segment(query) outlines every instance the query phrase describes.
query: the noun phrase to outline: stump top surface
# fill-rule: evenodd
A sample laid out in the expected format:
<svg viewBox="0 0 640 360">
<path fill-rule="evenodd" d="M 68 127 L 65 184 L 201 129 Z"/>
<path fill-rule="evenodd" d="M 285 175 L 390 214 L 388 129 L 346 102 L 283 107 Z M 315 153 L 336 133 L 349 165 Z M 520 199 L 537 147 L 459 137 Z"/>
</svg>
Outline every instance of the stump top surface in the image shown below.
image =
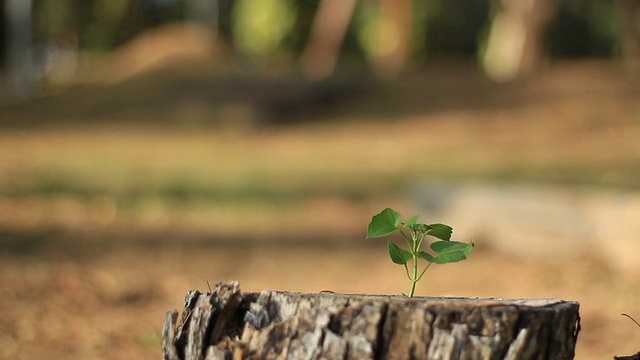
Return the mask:
<svg viewBox="0 0 640 360">
<path fill-rule="evenodd" d="M 519 299 L 503 298 L 462 297 L 442 297 L 420 296 L 410 298 L 403 295 L 357 294 L 347 294 L 328 292 L 313 293 L 297 292 L 289 292 L 273 290 L 265 290 L 265 291 L 293 297 L 308 298 L 318 297 L 335 298 L 347 298 L 351 300 L 359 299 L 364 300 L 376 300 L 386 302 L 399 302 L 441 305 L 451 305 L 462 306 L 466 305 L 473 306 L 514 306 L 537 307 L 544 307 L 562 304 L 579 304 L 575 301 L 569 301 L 557 298 L 523 298 Z M 257 296 L 261 293 L 251 293 Z"/>
</svg>

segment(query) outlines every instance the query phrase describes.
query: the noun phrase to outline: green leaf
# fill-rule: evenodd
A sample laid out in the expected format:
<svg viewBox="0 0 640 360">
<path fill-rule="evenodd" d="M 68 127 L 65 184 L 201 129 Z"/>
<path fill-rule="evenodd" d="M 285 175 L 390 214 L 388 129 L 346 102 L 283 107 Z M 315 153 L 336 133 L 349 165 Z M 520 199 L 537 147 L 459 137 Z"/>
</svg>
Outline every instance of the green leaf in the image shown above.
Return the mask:
<svg viewBox="0 0 640 360">
<path fill-rule="evenodd" d="M 410 226 L 411 230 L 416 233 L 425 232 L 429 229 L 429 226 L 425 224 L 414 224 Z"/>
<path fill-rule="evenodd" d="M 434 262 L 438 264 L 442 264 L 460 261 L 466 259 L 466 256 L 470 254 L 474 246 L 473 242 L 468 243 L 464 243 L 455 241 L 438 241 L 431 244 L 430 248 L 435 252 Z"/>
<path fill-rule="evenodd" d="M 434 262 L 436 261 L 434 257 L 430 254 L 425 252 L 426 251 L 421 251 L 418 253 L 418 257 L 430 262 Z"/>
<path fill-rule="evenodd" d="M 401 216 L 399 213 L 390 208 L 386 208 L 376 215 L 372 217 L 372 219 L 368 226 L 366 239 L 382 237 L 401 230 L 397 227 L 400 224 Z"/>
<path fill-rule="evenodd" d="M 410 218 L 405 222 L 404 221 L 403 227 L 410 227 L 414 225 L 416 223 L 419 216 L 420 215 L 416 215 Z"/>
<path fill-rule="evenodd" d="M 437 253 L 440 253 L 448 251 L 464 251 L 465 255 L 468 255 L 473 250 L 474 246 L 474 242 L 467 243 L 455 241 L 438 241 L 431 244 L 429 247 Z"/>
<path fill-rule="evenodd" d="M 390 257 L 393 262 L 400 265 L 405 265 L 408 260 L 412 258 L 412 254 L 408 251 L 401 248 L 389 240 L 388 243 L 388 248 Z"/>
<path fill-rule="evenodd" d="M 427 225 L 428 229 L 426 230 L 426 234 L 430 235 L 442 240 L 449 241 L 451 237 L 453 230 L 450 226 L 443 224 L 438 223 L 434 224 Z"/>
<path fill-rule="evenodd" d="M 438 223 L 434 224 L 429 224 L 431 225 L 423 224 L 414 224 L 410 226 L 411 230 L 416 233 L 425 233 L 435 237 L 442 240 L 450 240 L 451 235 L 453 230 L 450 226 Z"/>
</svg>

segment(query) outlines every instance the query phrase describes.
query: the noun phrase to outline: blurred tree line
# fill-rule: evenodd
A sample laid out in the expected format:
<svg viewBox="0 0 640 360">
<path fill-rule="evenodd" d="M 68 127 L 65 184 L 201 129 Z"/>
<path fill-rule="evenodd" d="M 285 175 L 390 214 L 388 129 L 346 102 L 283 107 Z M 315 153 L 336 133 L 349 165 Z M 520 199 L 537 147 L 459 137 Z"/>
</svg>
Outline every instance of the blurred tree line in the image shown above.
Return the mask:
<svg viewBox="0 0 640 360">
<path fill-rule="evenodd" d="M 338 58 L 366 62 L 392 73 L 408 64 L 420 64 L 431 59 L 456 57 L 478 61 L 491 76 L 492 68 L 498 69 L 496 78 L 508 80 L 544 59 L 575 57 L 592 57 L 609 58 L 622 54 L 637 60 L 640 46 L 638 25 L 640 0 L 331 0 L 23 0 L 0 0 L 0 52 L 3 68 L 19 67 L 25 60 L 24 52 L 39 45 L 43 58 L 55 47 L 105 52 L 115 49 L 145 31 L 170 22 L 195 21 L 206 25 L 221 39 L 246 56 L 257 59 L 302 59 L 302 66 L 312 75 L 323 77 L 332 71 Z M 509 60 L 514 52 L 519 59 Z"/>
</svg>

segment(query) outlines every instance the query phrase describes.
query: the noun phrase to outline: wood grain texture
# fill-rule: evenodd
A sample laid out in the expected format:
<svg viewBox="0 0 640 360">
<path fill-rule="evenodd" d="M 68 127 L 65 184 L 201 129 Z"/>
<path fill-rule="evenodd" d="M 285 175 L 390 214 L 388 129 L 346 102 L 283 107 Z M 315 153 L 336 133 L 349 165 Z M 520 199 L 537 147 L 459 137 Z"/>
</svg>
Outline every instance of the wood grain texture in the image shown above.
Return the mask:
<svg viewBox="0 0 640 360">
<path fill-rule="evenodd" d="M 177 311 L 168 311 L 163 332 L 164 360 L 219 359 L 231 360 L 254 359 L 461 359 L 573 359 L 579 327 L 579 303 L 553 299 L 503 299 L 447 298 L 352 295 L 321 293 L 292 293 L 268 290 L 257 293 L 240 293 L 238 281 L 219 283 L 209 294 L 191 290 L 185 298 L 185 305 L 179 323 Z"/>
</svg>

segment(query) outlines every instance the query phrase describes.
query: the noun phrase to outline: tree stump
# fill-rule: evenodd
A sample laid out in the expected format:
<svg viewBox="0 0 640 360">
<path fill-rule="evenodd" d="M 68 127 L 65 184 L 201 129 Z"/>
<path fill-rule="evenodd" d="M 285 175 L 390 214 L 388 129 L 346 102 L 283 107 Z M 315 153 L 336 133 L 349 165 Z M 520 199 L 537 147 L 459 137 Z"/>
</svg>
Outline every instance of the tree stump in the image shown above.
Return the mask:
<svg viewBox="0 0 640 360">
<path fill-rule="evenodd" d="M 185 300 L 185 306 L 179 321 L 177 310 L 168 311 L 163 331 L 164 360 L 219 359 L 515 359 L 573 359 L 576 340 L 579 330 L 579 303 L 553 299 L 503 299 L 457 298 L 351 295 L 328 293 L 294 293 L 266 290 L 259 293 L 240 293 L 238 281 L 218 283 L 211 292 L 188 291 Z"/>
</svg>

